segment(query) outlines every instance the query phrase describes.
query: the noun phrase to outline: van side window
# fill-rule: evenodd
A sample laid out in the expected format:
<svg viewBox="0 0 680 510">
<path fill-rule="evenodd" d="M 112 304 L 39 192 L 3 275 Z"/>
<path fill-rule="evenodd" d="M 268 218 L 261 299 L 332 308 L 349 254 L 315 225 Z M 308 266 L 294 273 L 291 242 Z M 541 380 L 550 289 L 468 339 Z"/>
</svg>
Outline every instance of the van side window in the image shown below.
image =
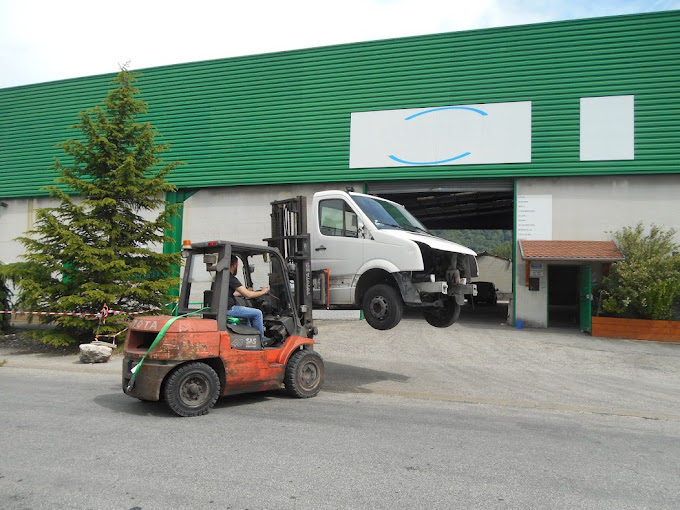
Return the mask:
<svg viewBox="0 0 680 510">
<path fill-rule="evenodd" d="M 319 225 L 321 233 L 328 236 L 358 237 L 358 222 L 357 215 L 345 201 L 341 199 L 322 200 L 319 204 Z"/>
</svg>

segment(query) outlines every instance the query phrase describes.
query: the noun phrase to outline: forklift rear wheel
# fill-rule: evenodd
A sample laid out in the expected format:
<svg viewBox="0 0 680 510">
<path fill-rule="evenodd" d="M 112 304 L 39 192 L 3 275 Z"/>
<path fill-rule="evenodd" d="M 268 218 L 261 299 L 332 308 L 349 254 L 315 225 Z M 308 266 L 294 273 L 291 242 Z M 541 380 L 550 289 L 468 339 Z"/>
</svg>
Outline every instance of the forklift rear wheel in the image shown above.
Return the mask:
<svg viewBox="0 0 680 510">
<path fill-rule="evenodd" d="M 431 310 L 424 311 L 424 317 L 429 324 L 436 327 L 443 328 L 450 326 L 459 318 L 460 312 L 460 307 L 454 298 L 449 298 L 444 303 L 444 307 Z"/>
<path fill-rule="evenodd" d="M 168 406 L 178 415 L 186 417 L 202 415 L 208 413 L 218 399 L 220 391 L 220 383 L 218 375 L 209 365 L 199 362 L 193 362 L 184 365 L 172 372 L 165 386 L 164 395 Z"/>
<path fill-rule="evenodd" d="M 394 288 L 386 284 L 378 284 L 368 289 L 363 299 L 362 308 L 364 317 L 370 326 L 379 330 L 387 330 L 396 326 L 401 320 L 403 313 L 403 303 L 399 294 Z"/>
<path fill-rule="evenodd" d="M 308 398 L 316 396 L 320 390 L 324 374 L 324 365 L 321 356 L 315 352 L 310 350 L 301 350 L 296 352 L 290 357 L 286 367 L 284 383 L 287 393 L 293 396 L 301 398 Z"/>
</svg>

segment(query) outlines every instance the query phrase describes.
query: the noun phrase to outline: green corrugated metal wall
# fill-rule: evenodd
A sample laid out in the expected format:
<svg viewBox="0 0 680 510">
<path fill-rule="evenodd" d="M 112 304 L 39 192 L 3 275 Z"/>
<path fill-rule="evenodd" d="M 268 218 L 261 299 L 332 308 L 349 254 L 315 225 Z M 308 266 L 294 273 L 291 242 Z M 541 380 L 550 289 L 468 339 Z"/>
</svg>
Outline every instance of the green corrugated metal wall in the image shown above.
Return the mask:
<svg viewBox="0 0 680 510">
<path fill-rule="evenodd" d="M 186 161 L 171 178 L 181 188 L 282 183 L 325 182 L 353 180 L 465 178 L 646 173 L 680 173 L 680 10 L 660 13 L 613 17 L 431 35 L 168 66 L 144 70 L 137 84 L 150 108 L 148 116 L 173 150 L 164 159 Z M 350 112 L 532 100 L 532 163 L 522 164 L 348 169 Z M 114 74 L 0 90 L 0 198 L 42 195 L 38 188 L 52 183 L 52 158 L 63 154 L 53 146 L 78 132 L 65 129 L 77 121 L 77 112 L 102 103 Z M 635 160 L 579 162 L 579 114 L 581 97 L 635 94 Z"/>
</svg>

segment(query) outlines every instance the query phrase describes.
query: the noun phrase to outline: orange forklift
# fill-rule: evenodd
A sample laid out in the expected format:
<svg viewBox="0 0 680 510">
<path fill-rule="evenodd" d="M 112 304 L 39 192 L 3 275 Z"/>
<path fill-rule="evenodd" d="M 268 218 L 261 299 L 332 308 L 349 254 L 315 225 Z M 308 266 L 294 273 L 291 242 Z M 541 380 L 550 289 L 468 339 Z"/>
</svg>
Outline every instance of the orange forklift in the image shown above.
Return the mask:
<svg viewBox="0 0 680 510">
<path fill-rule="evenodd" d="M 181 416 L 195 416 L 207 414 L 220 396 L 284 388 L 289 395 L 301 398 L 313 397 L 320 391 L 324 374 L 324 364 L 320 355 L 314 351 L 314 336 L 317 332 L 312 321 L 312 281 L 308 234 L 267 238 L 269 246 L 259 246 L 220 241 L 185 243 L 182 253 L 185 262 L 177 315 L 142 316 L 132 320 L 125 342 L 122 381 L 123 390 L 127 395 L 143 400 L 155 401 L 164 400 L 172 411 Z M 239 259 L 242 274 L 236 275 L 248 288 L 270 287 L 269 293 L 253 300 L 237 297 L 241 305 L 259 308 L 263 314 L 265 340 L 261 339 L 258 329 L 227 315 L 230 261 L 232 254 Z M 305 217 L 304 203 L 293 200 L 273 203 L 272 230 L 281 232 L 281 223 Z"/>
</svg>

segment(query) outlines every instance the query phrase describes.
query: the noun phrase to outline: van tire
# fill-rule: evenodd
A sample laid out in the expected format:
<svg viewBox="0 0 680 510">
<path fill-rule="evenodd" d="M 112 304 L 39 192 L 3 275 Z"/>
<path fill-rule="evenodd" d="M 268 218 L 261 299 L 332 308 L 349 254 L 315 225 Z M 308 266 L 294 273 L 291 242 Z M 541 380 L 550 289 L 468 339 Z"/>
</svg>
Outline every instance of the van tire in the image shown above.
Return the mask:
<svg viewBox="0 0 680 510">
<path fill-rule="evenodd" d="M 424 311 L 424 317 L 429 324 L 435 327 L 443 328 L 448 327 L 454 323 L 459 318 L 460 312 L 460 307 L 453 296 L 445 300 L 444 307 Z"/>
<path fill-rule="evenodd" d="M 378 284 L 368 289 L 363 298 L 362 305 L 362 310 L 365 319 L 371 327 L 380 330 L 387 330 L 396 326 L 402 318 L 404 305 L 400 295 L 394 288 L 386 284 Z"/>
</svg>

